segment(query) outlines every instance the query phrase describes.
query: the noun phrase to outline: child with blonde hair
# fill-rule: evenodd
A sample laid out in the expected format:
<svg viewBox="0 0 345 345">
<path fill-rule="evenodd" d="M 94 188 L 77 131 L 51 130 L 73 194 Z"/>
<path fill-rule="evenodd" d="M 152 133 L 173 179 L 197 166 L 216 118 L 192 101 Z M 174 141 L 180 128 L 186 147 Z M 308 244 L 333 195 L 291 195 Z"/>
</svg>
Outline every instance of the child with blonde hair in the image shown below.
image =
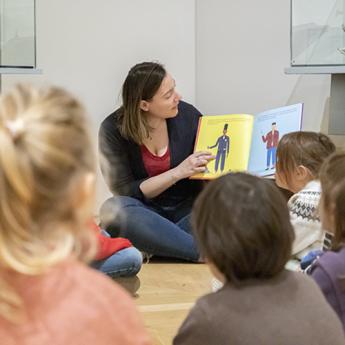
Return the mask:
<svg viewBox="0 0 345 345">
<path fill-rule="evenodd" d="M 320 205 L 320 215 L 322 224 L 324 228 L 334 234 L 332 242 L 332 249 L 323 254 L 319 259 L 315 261 L 311 268 L 311 275 L 320 287 L 326 298 L 341 320 L 345 331 L 345 152 L 341 152 L 333 155 L 327 159 L 321 169 L 320 176 L 322 191 Z"/>
<path fill-rule="evenodd" d="M 292 254 L 299 259 L 302 259 L 309 251 L 321 249 L 324 232 L 321 227 L 318 211 L 318 206 L 321 192 L 320 188 L 319 173 L 320 168 L 324 160 L 335 151 L 335 146 L 328 136 L 321 133 L 302 131 L 285 134 L 278 143 L 277 153 L 276 176 L 276 182 L 278 186 L 289 190 L 295 194 L 289 199 L 288 205 L 290 212 L 290 216 L 295 232 L 295 238 L 292 249 Z"/>
<path fill-rule="evenodd" d="M 0 98 L 0 329 L 0 338 L 3 345 L 16 344 L 55 345 L 76 344 L 84 345 L 127 344 L 150 344 L 148 337 L 128 295 L 106 277 L 83 264 L 93 258 L 96 248 L 93 231 L 89 227 L 94 190 L 95 170 L 95 161 L 84 110 L 80 103 L 64 90 L 57 88 L 36 89 L 26 86 L 19 86 Z"/>
<path fill-rule="evenodd" d="M 337 345 L 344 344 L 344 336 L 340 322 L 314 282 L 306 275 L 285 270 L 285 265 L 290 256 L 294 233 L 289 218 L 289 212 L 284 198 L 279 190 L 267 180 L 242 173 L 225 175 L 209 183 L 197 199 L 193 208 L 192 217 L 194 229 L 201 253 L 215 276 L 225 284 L 221 289 L 199 299 L 182 325 L 172 344 L 177 345 L 225 345 L 234 344 L 238 345 L 257 344 L 273 345 L 280 344 L 289 345 L 304 344 L 323 345 L 328 344 Z"/>
</svg>

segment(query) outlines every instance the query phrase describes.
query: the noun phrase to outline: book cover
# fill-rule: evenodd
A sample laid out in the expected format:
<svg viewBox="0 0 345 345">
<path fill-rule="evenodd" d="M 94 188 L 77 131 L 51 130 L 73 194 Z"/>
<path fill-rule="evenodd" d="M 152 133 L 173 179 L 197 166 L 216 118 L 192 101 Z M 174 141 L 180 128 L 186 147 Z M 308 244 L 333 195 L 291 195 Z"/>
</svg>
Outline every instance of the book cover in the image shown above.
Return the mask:
<svg viewBox="0 0 345 345">
<path fill-rule="evenodd" d="M 284 134 L 295 131 L 301 130 L 302 117 L 303 111 L 303 103 L 282 107 L 265 111 L 256 115 L 244 114 L 206 115 L 200 117 L 194 152 L 201 151 L 209 151 L 213 153 L 216 158 L 212 161 L 208 163 L 207 168 L 205 173 L 196 174 L 191 177 L 193 179 L 212 179 L 229 172 L 240 171 L 246 171 L 261 176 L 273 175 L 275 171 L 276 154 L 276 150 L 279 140 Z"/>
</svg>

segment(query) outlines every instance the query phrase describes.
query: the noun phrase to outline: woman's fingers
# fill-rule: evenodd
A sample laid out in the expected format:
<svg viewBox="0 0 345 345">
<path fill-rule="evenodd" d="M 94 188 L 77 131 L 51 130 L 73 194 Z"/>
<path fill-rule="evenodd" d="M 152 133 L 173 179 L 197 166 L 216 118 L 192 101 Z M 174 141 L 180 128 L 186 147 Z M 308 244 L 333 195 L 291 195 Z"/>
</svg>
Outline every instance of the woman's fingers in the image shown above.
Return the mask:
<svg viewBox="0 0 345 345">
<path fill-rule="evenodd" d="M 199 152 L 195 152 L 194 155 L 195 157 L 206 156 L 212 156 L 212 152 L 208 151 L 197 151 Z"/>
<path fill-rule="evenodd" d="M 201 163 L 202 161 L 202 164 L 206 164 L 210 161 L 216 158 L 213 156 L 201 156 L 197 158 L 197 161 Z"/>
<path fill-rule="evenodd" d="M 199 158 L 197 164 L 199 166 L 205 165 L 209 162 L 208 161 L 207 159 L 203 159 Z"/>
<path fill-rule="evenodd" d="M 198 166 L 204 165 L 207 164 L 208 161 L 204 159 L 196 157 L 193 157 L 191 160 L 191 162 L 193 167 Z"/>
<path fill-rule="evenodd" d="M 201 152 L 197 152 L 192 155 L 197 158 L 202 159 L 209 161 L 215 159 L 215 156 L 211 154 L 213 153 L 211 153 L 206 151 L 199 151 Z"/>
<path fill-rule="evenodd" d="M 198 173 L 205 172 L 206 168 L 205 166 L 199 166 L 201 167 L 196 167 L 193 169 L 195 173 Z"/>
<path fill-rule="evenodd" d="M 206 155 L 208 156 L 204 156 L 202 157 L 208 161 L 214 160 L 216 157 L 213 155 Z"/>
</svg>

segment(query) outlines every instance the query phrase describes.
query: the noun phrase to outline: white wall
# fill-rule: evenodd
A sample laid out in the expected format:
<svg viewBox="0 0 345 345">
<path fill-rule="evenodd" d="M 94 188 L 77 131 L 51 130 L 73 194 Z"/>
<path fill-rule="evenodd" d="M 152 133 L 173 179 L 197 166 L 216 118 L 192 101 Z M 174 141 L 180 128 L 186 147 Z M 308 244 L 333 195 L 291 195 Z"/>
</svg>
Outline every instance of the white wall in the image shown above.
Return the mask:
<svg viewBox="0 0 345 345">
<path fill-rule="evenodd" d="M 197 87 L 196 98 L 198 107 L 203 113 L 216 114 L 235 112 L 255 113 L 288 104 L 304 102 L 304 112 L 303 129 L 327 132 L 328 100 L 330 88 L 330 77 L 326 75 L 285 75 L 283 69 L 290 66 L 290 1 L 265 0 L 261 1 L 243 0 L 196 0 L 197 31 L 196 52 L 196 65 Z M 334 138 L 339 144 L 344 138 Z"/>
<path fill-rule="evenodd" d="M 176 79 L 178 88 L 186 100 L 194 103 L 195 99 L 195 0 L 101 0 L 61 0 L 57 1 L 37 0 L 37 55 L 38 67 L 44 71 L 42 76 L 3 76 L 3 91 L 17 81 L 26 81 L 38 84 L 44 83 L 55 84 L 65 87 L 78 96 L 85 104 L 92 120 L 95 137 L 101 120 L 112 111 L 119 102 L 120 88 L 129 68 L 137 62 L 157 60 L 163 63 Z M 102 178 L 98 177 L 97 207 L 109 195 Z"/>
<path fill-rule="evenodd" d="M 85 104 L 91 117 L 95 137 L 101 120 L 119 104 L 120 87 L 129 67 L 144 60 L 160 60 L 176 78 L 178 88 L 186 100 L 196 104 L 203 113 L 214 114 L 233 112 L 254 113 L 287 104 L 305 102 L 303 128 L 307 130 L 320 130 L 327 131 L 328 102 L 330 83 L 330 76 L 294 76 L 284 74 L 284 68 L 289 66 L 290 51 L 289 32 L 289 1 L 264 0 L 258 2 L 247 0 L 92 0 L 61 0 L 57 1 L 37 0 L 37 55 L 38 67 L 44 71 L 42 76 L 2 76 L 4 91 L 17 81 L 27 81 L 39 84 L 44 83 L 61 85 L 76 94 Z M 97 208 L 109 194 L 102 178 L 98 176 Z M 344 142 L 344 137 L 334 137 L 339 145 Z"/>
</svg>

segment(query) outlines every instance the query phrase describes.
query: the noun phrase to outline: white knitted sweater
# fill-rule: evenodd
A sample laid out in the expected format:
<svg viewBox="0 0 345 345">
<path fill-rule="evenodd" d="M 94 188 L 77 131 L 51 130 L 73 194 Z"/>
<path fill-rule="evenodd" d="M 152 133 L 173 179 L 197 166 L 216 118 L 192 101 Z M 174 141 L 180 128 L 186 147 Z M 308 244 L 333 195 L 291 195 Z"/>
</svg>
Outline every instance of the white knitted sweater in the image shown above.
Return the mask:
<svg viewBox="0 0 345 345">
<path fill-rule="evenodd" d="M 321 188 L 319 180 L 312 180 L 303 189 L 291 197 L 288 203 L 291 221 L 295 231 L 295 239 L 293 246 L 292 254 L 300 259 L 311 250 L 317 249 L 321 249 L 324 232 L 322 229 L 319 217 L 318 206 L 321 194 Z"/>
</svg>

